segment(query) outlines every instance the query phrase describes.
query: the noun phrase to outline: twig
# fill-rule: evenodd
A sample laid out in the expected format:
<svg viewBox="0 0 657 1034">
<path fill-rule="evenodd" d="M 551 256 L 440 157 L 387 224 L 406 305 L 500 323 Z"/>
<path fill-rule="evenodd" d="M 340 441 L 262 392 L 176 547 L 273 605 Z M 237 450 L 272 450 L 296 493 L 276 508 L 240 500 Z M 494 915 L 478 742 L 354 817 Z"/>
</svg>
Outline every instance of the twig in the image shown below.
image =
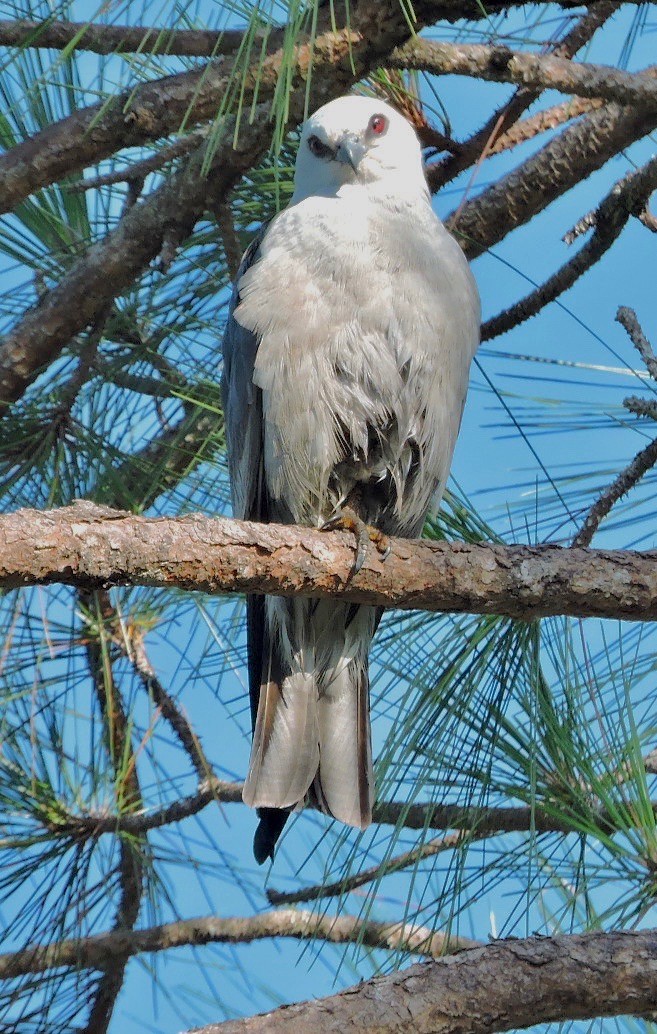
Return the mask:
<svg viewBox="0 0 657 1034">
<path fill-rule="evenodd" d="M 272 888 L 267 889 L 266 893 L 269 903 L 277 906 L 317 900 L 338 895 L 344 895 L 366 884 L 403 870 L 424 860 L 449 850 L 453 850 L 475 839 L 482 839 L 496 835 L 490 831 L 472 835 L 469 829 L 428 842 L 339 881 L 319 884 L 296 891 L 280 892 Z"/>
<path fill-rule="evenodd" d="M 186 753 L 200 780 L 209 789 L 220 782 L 213 773 L 212 766 L 203 749 L 199 738 L 171 696 L 164 688 L 151 665 L 146 652 L 143 635 L 138 629 L 131 634 L 130 642 L 134 666 L 145 688 L 162 715 L 172 728 Z"/>
<path fill-rule="evenodd" d="M 653 158 L 642 168 L 629 174 L 617 183 L 595 211 L 586 217 L 587 225 L 594 228 L 594 234 L 586 245 L 543 284 L 512 306 L 485 322 L 481 329 L 481 341 L 490 340 L 527 320 L 568 289 L 604 255 L 618 237 L 632 215 L 638 215 L 642 209 L 646 199 L 657 187 L 657 158 Z"/>
<path fill-rule="evenodd" d="M 574 537 L 571 544 L 575 547 L 587 547 L 590 543 L 601 522 L 608 514 L 612 508 L 631 488 L 635 487 L 643 477 L 657 462 L 657 437 L 639 452 L 630 463 L 607 488 L 590 509 L 580 529 Z"/>
<path fill-rule="evenodd" d="M 652 419 L 657 421 L 657 400 L 652 400 L 635 396 L 629 396 L 623 400 L 623 406 L 636 415 Z"/>
<path fill-rule="evenodd" d="M 124 182 L 128 183 L 135 180 L 143 180 L 149 174 L 160 169 L 176 158 L 188 153 L 196 148 L 207 138 L 208 130 L 204 127 L 168 144 L 153 155 L 107 174 L 86 178 L 74 184 L 66 184 L 63 188 L 75 192 L 82 192 Z"/>
<path fill-rule="evenodd" d="M 515 123 L 498 137 L 486 151 L 488 156 L 502 153 L 530 140 L 539 135 L 563 125 L 602 106 L 604 102 L 600 100 L 580 98 L 572 98 L 570 100 L 538 112 L 534 115 Z"/>
<path fill-rule="evenodd" d="M 635 456 L 631 462 L 612 482 L 591 507 L 580 529 L 573 539 L 573 547 L 585 547 L 589 545 L 602 520 L 606 517 L 612 508 L 631 488 L 635 487 L 642 478 L 657 462 L 657 437 Z M 634 311 L 622 306 L 617 313 L 617 321 L 624 327 L 641 356 L 652 378 L 657 380 L 657 360 L 650 344 L 643 332 Z"/>
<path fill-rule="evenodd" d="M 222 240 L 228 273 L 231 281 L 236 279 L 242 257 L 242 248 L 237 235 L 230 205 L 226 202 L 220 202 L 212 206 L 212 213 L 215 218 Z"/>
<path fill-rule="evenodd" d="M 107 647 L 102 641 L 106 639 L 105 622 L 114 612 L 106 592 L 81 595 L 81 600 L 90 617 L 86 648 L 89 666 L 100 707 L 107 748 L 114 771 L 119 812 L 142 807 L 142 797 L 134 753 L 131 746 L 129 724 L 122 702 L 118 686 L 115 681 Z M 139 915 L 144 875 L 140 847 L 123 836 L 120 840 L 118 873 L 120 896 L 114 924 L 114 932 L 131 932 Z M 126 962 L 125 958 L 110 958 L 106 960 L 91 1006 L 85 1030 L 86 1034 L 106 1034 L 117 997 L 122 987 Z"/>
</svg>

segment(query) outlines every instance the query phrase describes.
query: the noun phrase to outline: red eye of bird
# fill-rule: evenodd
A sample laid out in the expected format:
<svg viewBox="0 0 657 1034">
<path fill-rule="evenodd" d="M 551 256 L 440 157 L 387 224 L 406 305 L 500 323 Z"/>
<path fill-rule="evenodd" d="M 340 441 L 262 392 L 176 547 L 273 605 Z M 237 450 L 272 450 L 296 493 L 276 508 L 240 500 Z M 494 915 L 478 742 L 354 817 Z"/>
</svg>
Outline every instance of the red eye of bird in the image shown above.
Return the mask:
<svg viewBox="0 0 657 1034">
<path fill-rule="evenodd" d="M 388 120 L 383 114 L 377 114 L 372 116 L 369 122 L 369 128 L 375 135 L 383 135 L 388 127 Z"/>
</svg>

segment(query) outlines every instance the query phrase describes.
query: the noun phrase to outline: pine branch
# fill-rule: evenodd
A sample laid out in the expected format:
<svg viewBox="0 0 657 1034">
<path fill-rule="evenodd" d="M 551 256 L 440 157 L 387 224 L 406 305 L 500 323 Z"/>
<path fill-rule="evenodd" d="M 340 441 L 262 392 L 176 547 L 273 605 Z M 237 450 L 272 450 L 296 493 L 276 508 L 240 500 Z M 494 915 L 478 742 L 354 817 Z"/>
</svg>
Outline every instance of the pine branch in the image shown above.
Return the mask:
<svg viewBox="0 0 657 1034">
<path fill-rule="evenodd" d="M 104 55 L 132 53 L 205 57 L 235 54 L 243 43 L 245 35 L 243 30 L 203 30 L 105 24 L 80 23 L 50 19 L 40 22 L 27 19 L 0 20 L 0 46 L 32 47 L 62 50 L 73 46 L 78 50 Z M 256 30 L 254 34 L 256 41 L 266 38 L 267 45 L 270 50 L 281 45 L 284 29 L 271 29 L 266 35 L 264 27 Z"/>
<path fill-rule="evenodd" d="M 264 1015 L 207 1026 L 195 1034 L 303 1034 L 315 1030 L 328 1034 L 366 1032 L 370 1034 L 490 1034 L 547 1022 L 653 1012 L 657 994 L 657 931 L 648 930 L 639 932 L 595 933 L 501 940 L 431 963 L 418 964 L 386 976 L 379 976 L 328 998 L 287 1006 Z"/>
<path fill-rule="evenodd" d="M 594 212 L 585 217 L 586 228 L 595 228 L 592 237 L 577 253 L 543 284 L 512 306 L 485 322 L 481 329 L 481 341 L 490 340 L 529 319 L 567 290 L 606 253 L 619 236 L 629 220 L 633 216 L 639 217 L 648 199 L 657 186 L 657 158 L 653 158 L 640 169 L 630 173 L 616 184 Z M 564 238 L 569 243 L 578 234 L 573 231 Z"/>
<path fill-rule="evenodd" d="M 193 589 L 211 593 L 237 592 L 325 598 L 405 609 L 498 614 L 528 620 L 547 615 L 597 616 L 646 621 L 657 618 L 657 568 L 654 553 L 568 549 L 550 544 L 533 547 L 391 539 L 389 555 L 384 559 L 372 548 L 359 575 L 352 577 L 356 545 L 351 534 L 272 524 L 264 525 L 193 515 L 177 518 L 146 519 L 81 501 L 73 506 L 51 511 L 22 510 L 0 517 L 0 585 L 8 589 L 26 585 L 64 583 L 90 589 L 122 584 Z"/>
<path fill-rule="evenodd" d="M 515 229 L 529 222 L 535 215 L 603 165 L 620 151 L 653 130 L 657 124 L 657 110 L 622 107 L 614 103 L 609 103 L 567 127 L 537 152 L 508 174 L 464 204 L 446 220 L 447 225 L 457 234 L 468 257 L 472 259 L 504 238 Z"/>
<path fill-rule="evenodd" d="M 536 90 L 552 89 L 568 94 L 591 98 L 604 98 L 624 106 L 637 105 L 655 109 L 657 105 L 657 80 L 652 72 L 629 73 L 611 66 L 576 62 L 555 56 L 515 51 L 505 46 L 472 44 L 450 44 L 424 39 L 415 39 L 393 52 L 388 61 L 389 67 L 429 72 L 435 75 L 459 74 L 487 81 L 515 83 Z"/>
<path fill-rule="evenodd" d="M 124 966 L 129 958 L 139 954 L 157 952 L 188 945 L 198 946 L 213 943 L 251 943 L 258 940 L 281 937 L 303 940 L 325 940 L 332 943 L 361 943 L 371 947 L 397 951 L 403 950 L 433 958 L 470 947 L 479 943 L 465 938 L 451 937 L 411 924 L 379 922 L 350 916 L 320 916 L 313 912 L 293 909 L 281 909 L 250 917 L 226 918 L 211 916 L 177 921 L 138 931 L 114 931 L 77 940 L 65 940 L 48 945 L 31 946 L 17 952 L 0 955 L 0 979 L 8 979 L 28 973 L 43 973 L 55 968 L 102 969 L 112 960 L 121 961 Z"/>
<path fill-rule="evenodd" d="M 80 594 L 83 607 L 88 616 L 87 655 L 91 674 L 100 707 L 106 744 L 115 776 L 115 791 L 119 812 L 139 809 L 143 802 L 134 752 L 132 748 L 129 721 L 113 671 L 109 655 L 106 622 L 112 620 L 114 612 L 107 593 L 103 591 L 92 594 Z M 114 931 L 131 931 L 136 923 L 139 915 L 144 877 L 144 869 L 139 846 L 123 836 L 119 844 L 118 882 L 119 896 L 114 925 Z M 85 1034 L 106 1034 L 117 998 L 123 984 L 126 959 L 108 957 L 91 1004 Z"/>
</svg>

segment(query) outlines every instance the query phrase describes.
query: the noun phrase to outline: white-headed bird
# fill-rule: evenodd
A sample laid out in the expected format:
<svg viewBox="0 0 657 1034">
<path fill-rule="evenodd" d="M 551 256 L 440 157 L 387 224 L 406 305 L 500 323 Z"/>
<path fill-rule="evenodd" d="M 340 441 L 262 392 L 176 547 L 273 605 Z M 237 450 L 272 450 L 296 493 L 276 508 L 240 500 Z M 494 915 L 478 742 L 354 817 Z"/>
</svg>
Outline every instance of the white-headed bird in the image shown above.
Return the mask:
<svg viewBox="0 0 657 1034">
<path fill-rule="evenodd" d="M 431 208 L 418 138 L 403 116 L 379 99 L 348 95 L 322 106 L 303 126 L 296 165 L 293 196 L 289 206 L 263 227 L 245 254 L 235 283 L 225 335 L 223 382 L 226 433 L 234 515 L 241 519 L 322 527 L 344 514 L 387 535 L 418 537 L 430 507 L 437 506 L 446 483 L 465 400 L 470 365 L 479 341 L 480 307 L 477 288 L 461 249 Z M 377 608 L 337 602 L 253 596 L 247 600 L 247 628 L 253 743 L 243 800 L 260 811 L 253 851 L 259 863 L 271 856 L 289 811 L 309 797 L 327 814 L 360 829 L 371 823 L 374 792 L 369 711 L 368 650 L 381 613 Z"/>
</svg>

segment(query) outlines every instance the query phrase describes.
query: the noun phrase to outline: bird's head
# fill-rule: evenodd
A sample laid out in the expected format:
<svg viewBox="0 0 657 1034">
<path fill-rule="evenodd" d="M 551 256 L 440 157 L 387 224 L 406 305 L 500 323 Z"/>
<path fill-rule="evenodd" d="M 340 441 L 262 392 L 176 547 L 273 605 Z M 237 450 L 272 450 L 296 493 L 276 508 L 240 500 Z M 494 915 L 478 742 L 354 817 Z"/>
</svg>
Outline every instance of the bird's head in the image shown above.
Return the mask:
<svg viewBox="0 0 657 1034">
<path fill-rule="evenodd" d="M 388 104 L 375 98 L 349 95 L 330 102 L 316 111 L 303 126 L 296 165 L 293 203 L 311 196 L 334 196 L 346 185 L 360 185 L 399 197 L 427 195 L 419 141 L 409 122 Z"/>
</svg>

